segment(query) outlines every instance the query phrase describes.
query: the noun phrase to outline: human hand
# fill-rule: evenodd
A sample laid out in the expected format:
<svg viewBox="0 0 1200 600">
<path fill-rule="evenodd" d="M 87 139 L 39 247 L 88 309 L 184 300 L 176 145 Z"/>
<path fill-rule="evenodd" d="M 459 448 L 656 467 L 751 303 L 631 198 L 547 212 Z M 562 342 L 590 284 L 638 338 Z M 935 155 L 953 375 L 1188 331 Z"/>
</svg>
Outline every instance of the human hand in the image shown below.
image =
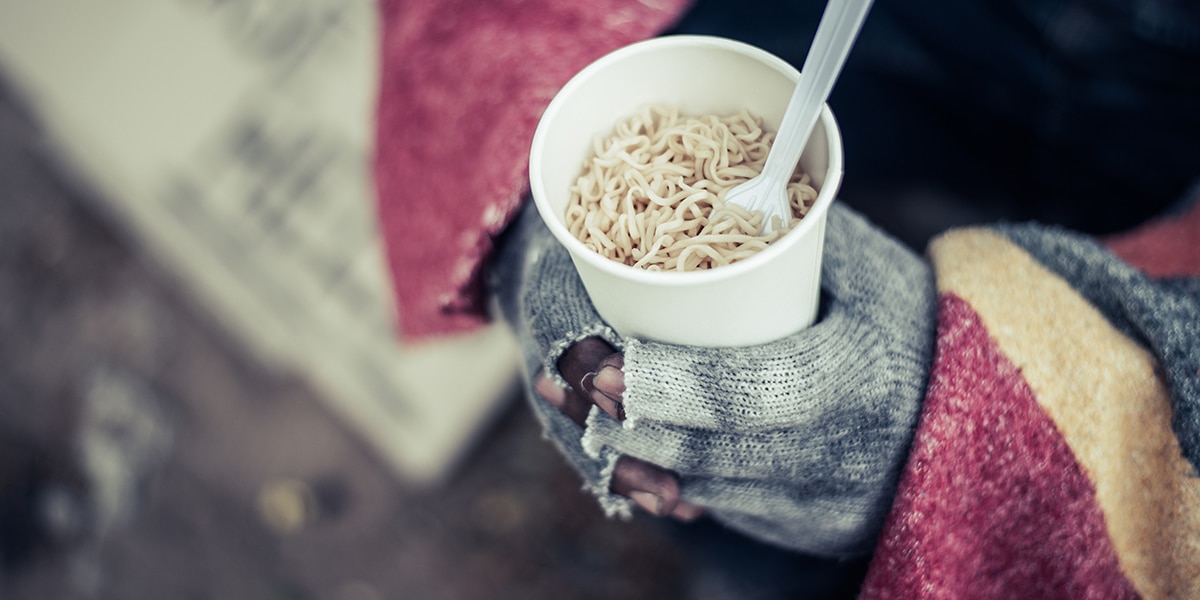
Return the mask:
<svg viewBox="0 0 1200 600">
<path fill-rule="evenodd" d="M 624 356 L 600 337 L 592 336 L 572 344 L 563 353 L 557 362 L 557 368 L 562 377 L 569 385 L 565 389 L 556 384 L 543 369 L 535 379 L 535 389 L 550 403 L 582 427 L 593 404 L 615 419 L 625 420 L 621 398 L 624 392 L 623 375 L 619 372 L 624 363 Z"/>
<path fill-rule="evenodd" d="M 625 420 L 623 405 L 624 376 L 621 370 L 624 363 L 623 355 L 602 339 L 594 336 L 572 343 L 557 361 L 557 367 L 564 380 L 577 382 L 565 388 L 561 387 L 542 369 L 535 378 L 534 389 L 545 400 L 581 427 L 586 427 L 586 419 L 594 404 L 610 417 L 619 421 Z M 669 516 L 682 521 L 691 521 L 703 515 L 703 509 L 682 499 L 678 478 L 674 473 L 626 454 L 617 460 L 610 485 L 610 492 L 626 497 L 651 514 L 658 516 Z"/>
<path fill-rule="evenodd" d="M 822 300 L 817 322 L 805 330 L 770 343 L 751 347 L 713 348 L 677 346 L 619 336 L 596 313 L 566 251 L 545 231 L 535 229 L 525 252 L 514 322 L 527 358 L 531 405 L 545 430 L 609 515 L 627 515 L 634 502 L 656 514 L 676 514 L 680 495 L 716 521 L 759 540 L 820 556 L 849 557 L 868 552 L 886 513 L 915 425 L 932 356 L 936 297 L 930 265 L 845 206 L 835 203 L 828 215 L 822 276 Z"/>
</svg>

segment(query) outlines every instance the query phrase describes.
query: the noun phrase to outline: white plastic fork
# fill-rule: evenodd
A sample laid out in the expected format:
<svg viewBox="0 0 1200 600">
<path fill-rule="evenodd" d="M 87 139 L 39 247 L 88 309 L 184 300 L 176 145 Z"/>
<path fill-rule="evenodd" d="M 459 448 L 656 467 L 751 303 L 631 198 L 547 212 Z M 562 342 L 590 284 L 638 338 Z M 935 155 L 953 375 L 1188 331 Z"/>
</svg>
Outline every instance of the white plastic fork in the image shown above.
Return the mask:
<svg viewBox="0 0 1200 600">
<path fill-rule="evenodd" d="M 795 89 L 786 110 L 761 174 L 729 190 L 725 197 L 726 204 L 735 204 L 751 211 L 763 211 L 763 223 L 759 235 L 765 235 L 774 230 L 775 216 L 783 226 L 790 222 L 792 213 L 787 193 L 787 186 L 820 113 L 842 68 L 873 0 L 829 0 L 818 27 Z"/>
</svg>

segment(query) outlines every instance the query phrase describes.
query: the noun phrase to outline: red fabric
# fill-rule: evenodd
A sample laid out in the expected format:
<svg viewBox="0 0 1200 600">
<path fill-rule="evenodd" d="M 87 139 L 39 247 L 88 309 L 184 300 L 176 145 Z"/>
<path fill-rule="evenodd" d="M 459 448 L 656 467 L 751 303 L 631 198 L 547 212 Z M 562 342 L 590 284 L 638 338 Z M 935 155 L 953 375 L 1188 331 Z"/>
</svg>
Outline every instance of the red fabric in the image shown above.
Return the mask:
<svg viewBox="0 0 1200 600">
<path fill-rule="evenodd" d="M 1042 410 L 1018 369 L 1003 356 L 972 307 L 949 293 L 939 300 L 938 344 L 928 392 L 908 464 L 863 587 L 861 598 L 1025 598 L 1134 598 L 1138 595 L 1121 570 L 1091 483 L 1049 417 Z"/>
<path fill-rule="evenodd" d="M 1200 198 L 1182 215 L 1155 220 L 1128 233 L 1108 238 L 1105 242 L 1110 249 L 1123 260 L 1152 277 L 1194 276 L 1200 272 Z"/>
<path fill-rule="evenodd" d="M 381 68 L 377 108 L 374 171 L 380 222 L 398 305 L 401 334 L 411 339 L 472 329 L 487 320 L 480 278 L 495 235 L 511 220 L 527 188 L 528 151 L 540 114 L 560 87 L 575 73 L 602 54 L 659 32 L 683 12 L 688 0 L 486 0 L 381 0 Z"/>
</svg>

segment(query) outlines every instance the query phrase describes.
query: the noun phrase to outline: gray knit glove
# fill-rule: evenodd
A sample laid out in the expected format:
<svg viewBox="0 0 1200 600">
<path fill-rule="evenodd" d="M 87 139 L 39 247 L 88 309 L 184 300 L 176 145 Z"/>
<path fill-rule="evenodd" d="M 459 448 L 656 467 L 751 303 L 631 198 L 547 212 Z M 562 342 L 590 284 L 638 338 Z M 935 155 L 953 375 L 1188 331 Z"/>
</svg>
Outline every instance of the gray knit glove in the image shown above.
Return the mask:
<svg viewBox="0 0 1200 600">
<path fill-rule="evenodd" d="M 594 312 L 565 251 L 552 240 L 531 242 L 516 328 L 531 358 L 540 352 L 540 365 L 553 374 L 559 355 L 574 342 L 596 334 L 624 352 L 624 422 L 594 407 L 582 430 L 535 394 L 530 397 L 549 434 L 578 469 L 609 514 L 628 511 L 628 501 L 608 491 L 617 458 L 627 454 L 676 473 L 686 502 L 703 507 L 712 518 L 748 535 L 791 549 L 825 556 L 846 557 L 869 553 L 888 509 L 915 426 L 932 357 L 936 303 L 932 273 L 925 262 L 838 202 L 828 216 L 822 283 L 822 308 L 816 324 L 801 332 L 772 343 L 746 348 L 694 348 L 617 337 Z M 531 240 L 550 237 L 539 232 Z"/>
<path fill-rule="evenodd" d="M 530 200 L 498 241 L 496 257 L 490 271 L 489 288 L 497 305 L 493 308 L 515 331 L 521 343 L 527 399 L 546 436 L 583 478 L 583 487 L 595 495 L 606 514 L 627 517 L 632 514 L 632 504 L 629 499 L 611 492 L 610 485 L 618 455 L 611 454 L 596 458 L 584 452 L 581 442 L 583 428 L 536 392 L 533 382 L 538 373 L 547 372 L 563 387 L 567 386 L 555 364 L 564 351 L 575 342 L 596 335 L 616 347 L 622 345 L 619 336 L 603 322 L 592 306 L 566 250 L 552 237 Z"/>
</svg>

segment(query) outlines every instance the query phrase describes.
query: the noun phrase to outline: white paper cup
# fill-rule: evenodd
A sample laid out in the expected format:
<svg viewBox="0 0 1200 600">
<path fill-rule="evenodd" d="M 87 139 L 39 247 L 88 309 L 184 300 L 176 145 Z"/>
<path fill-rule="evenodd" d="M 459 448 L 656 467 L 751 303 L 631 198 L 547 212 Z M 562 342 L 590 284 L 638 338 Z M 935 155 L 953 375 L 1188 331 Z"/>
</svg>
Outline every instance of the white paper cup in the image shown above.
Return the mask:
<svg viewBox="0 0 1200 600">
<path fill-rule="evenodd" d="M 819 195 L 806 217 L 790 232 L 754 256 L 724 267 L 691 272 L 647 271 L 618 263 L 593 252 L 569 232 L 564 221 L 570 193 L 597 136 L 609 135 L 617 123 L 650 105 L 675 105 L 686 115 L 731 114 L 743 108 L 764 119 L 764 127 L 776 131 L 800 73 L 781 59 L 755 47 L 727 39 L 704 36 L 667 36 L 640 42 L 612 52 L 583 69 L 560 90 L 544 112 L 533 139 L 530 164 L 531 192 L 542 219 L 568 252 L 598 313 L 621 335 L 675 344 L 714 347 L 755 345 L 784 337 L 813 324 L 818 308 L 824 232 L 827 212 L 840 184 L 843 170 L 842 141 L 832 112 L 825 106 L 799 162 L 811 177 Z"/>
</svg>

